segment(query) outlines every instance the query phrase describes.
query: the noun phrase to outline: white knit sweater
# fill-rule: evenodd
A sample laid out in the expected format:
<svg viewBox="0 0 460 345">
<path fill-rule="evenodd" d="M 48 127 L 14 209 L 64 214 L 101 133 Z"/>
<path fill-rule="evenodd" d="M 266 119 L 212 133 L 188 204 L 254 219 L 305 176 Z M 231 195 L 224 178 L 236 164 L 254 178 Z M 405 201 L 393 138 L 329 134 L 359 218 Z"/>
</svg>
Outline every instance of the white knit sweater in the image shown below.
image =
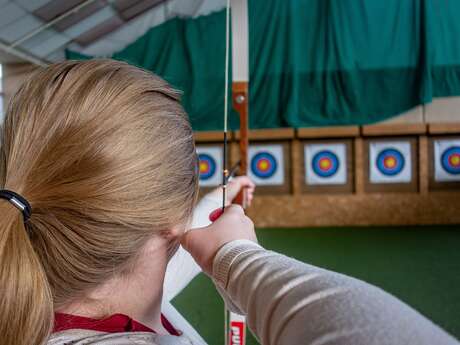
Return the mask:
<svg viewBox="0 0 460 345">
<path fill-rule="evenodd" d="M 459 345 L 456 340 L 416 311 L 389 294 L 378 288 L 353 278 L 312 266 L 264 249 L 256 244 L 245 241 L 234 241 L 224 246 L 218 253 L 214 262 L 213 277 L 218 287 L 230 306 L 236 311 L 247 313 L 249 327 L 260 340 L 261 344 L 274 345 L 295 345 L 299 344 L 324 345 Z M 168 345 L 193 344 L 184 337 L 162 336 L 146 333 L 127 333 L 107 334 L 99 332 L 74 330 L 53 334 L 48 345 L 63 345 L 70 342 L 75 345 L 122 345 L 132 344 L 141 345 Z"/>
<path fill-rule="evenodd" d="M 350 277 L 306 264 L 280 254 L 266 250 L 252 242 L 243 240 L 230 242 L 220 249 L 214 260 L 213 271 L 213 280 L 229 308 L 236 312 L 247 314 L 249 327 L 263 345 L 297 345 L 301 344 L 316 345 L 460 345 L 455 339 L 422 315 L 396 298 L 376 287 Z M 83 330 L 69 330 L 52 335 L 47 345 L 65 345 L 70 343 L 74 345 L 161 345 L 203 344 L 197 337 L 184 335 L 179 337 L 159 335 L 141 332 L 108 334 L 100 332 Z M 198 207 L 196 224 L 203 225 L 213 205 L 214 200 L 204 198 Z M 179 290 L 166 288 L 166 294 L 172 296 Z M 193 277 L 197 271 L 192 265 L 190 276 Z"/>
</svg>

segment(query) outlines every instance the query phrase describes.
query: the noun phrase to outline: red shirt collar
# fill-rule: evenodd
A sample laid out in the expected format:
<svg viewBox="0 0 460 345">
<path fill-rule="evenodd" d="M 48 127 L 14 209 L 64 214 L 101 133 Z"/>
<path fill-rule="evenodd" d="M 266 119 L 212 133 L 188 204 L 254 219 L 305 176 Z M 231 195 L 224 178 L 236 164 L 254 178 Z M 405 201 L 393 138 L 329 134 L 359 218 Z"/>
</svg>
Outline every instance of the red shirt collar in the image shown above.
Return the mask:
<svg viewBox="0 0 460 345">
<path fill-rule="evenodd" d="M 79 329 L 92 330 L 110 333 L 129 332 L 150 332 L 157 333 L 150 328 L 123 314 L 115 314 L 103 319 L 95 319 L 79 316 L 62 313 L 55 313 L 55 318 L 53 332 L 58 332 L 71 329 Z M 179 336 L 179 333 L 165 317 L 161 314 L 161 320 L 164 327 L 171 335 Z"/>
</svg>

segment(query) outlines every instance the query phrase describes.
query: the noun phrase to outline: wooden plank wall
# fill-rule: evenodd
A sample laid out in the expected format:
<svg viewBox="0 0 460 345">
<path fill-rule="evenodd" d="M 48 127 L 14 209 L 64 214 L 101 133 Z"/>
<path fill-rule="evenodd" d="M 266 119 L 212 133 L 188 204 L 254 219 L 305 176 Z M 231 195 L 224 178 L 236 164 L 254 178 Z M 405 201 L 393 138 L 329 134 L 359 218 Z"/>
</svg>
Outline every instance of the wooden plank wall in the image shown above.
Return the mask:
<svg viewBox="0 0 460 345">
<path fill-rule="evenodd" d="M 392 122 L 368 126 L 362 126 L 315 128 L 263 130 L 250 131 L 250 139 L 252 143 L 288 141 L 290 146 L 291 193 L 257 194 L 253 204 L 247 211 L 258 227 L 345 226 L 451 224 L 460 224 L 460 189 L 430 190 L 429 175 L 429 147 L 430 139 L 433 135 L 460 134 L 460 124 L 426 123 L 405 123 Z M 309 194 L 304 192 L 303 173 L 302 141 L 322 139 L 353 139 L 353 157 L 354 187 L 352 193 L 331 193 Z M 414 191 L 408 192 L 403 191 L 393 192 L 376 191 L 372 192 L 366 189 L 367 180 L 365 170 L 366 162 L 366 140 L 373 138 L 397 138 L 399 137 L 411 137 L 417 143 L 415 152 L 418 163 L 416 167 L 417 179 Z M 231 163 L 238 162 L 238 147 L 237 140 L 239 135 L 236 131 L 231 147 L 230 157 Z M 197 134 L 197 142 L 206 141 L 206 135 Z M 221 134 L 216 134 L 216 143 L 220 140 Z"/>
</svg>

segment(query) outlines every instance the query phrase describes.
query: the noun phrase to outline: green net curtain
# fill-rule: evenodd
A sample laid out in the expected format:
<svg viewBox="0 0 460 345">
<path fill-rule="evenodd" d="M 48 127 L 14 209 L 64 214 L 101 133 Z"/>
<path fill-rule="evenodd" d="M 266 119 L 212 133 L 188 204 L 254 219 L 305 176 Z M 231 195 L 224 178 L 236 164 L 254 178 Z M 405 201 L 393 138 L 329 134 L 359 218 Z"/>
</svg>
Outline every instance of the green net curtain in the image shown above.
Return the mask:
<svg viewBox="0 0 460 345">
<path fill-rule="evenodd" d="M 420 104 L 430 102 L 433 97 L 460 95 L 460 0 L 249 0 L 250 58 L 250 128 L 265 128 L 363 124 L 377 122 L 398 114 Z M 174 19 L 151 29 L 144 36 L 111 57 L 130 62 L 159 74 L 183 92 L 183 103 L 196 130 L 221 130 L 223 125 L 224 79 L 225 12 L 221 11 L 210 15 L 191 19 Z M 90 58 L 68 50 L 68 59 Z M 237 128 L 239 122 L 234 112 L 230 119 L 230 127 Z"/>
</svg>

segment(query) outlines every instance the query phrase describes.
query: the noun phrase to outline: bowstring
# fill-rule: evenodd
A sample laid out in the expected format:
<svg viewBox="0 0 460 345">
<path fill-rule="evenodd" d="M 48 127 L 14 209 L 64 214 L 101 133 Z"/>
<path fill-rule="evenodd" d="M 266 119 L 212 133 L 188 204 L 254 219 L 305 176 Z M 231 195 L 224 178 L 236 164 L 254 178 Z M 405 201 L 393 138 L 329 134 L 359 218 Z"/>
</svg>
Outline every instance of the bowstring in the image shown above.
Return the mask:
<svg viewBox="0 0 460 345">
<path fill-rule="evenodd" d="M 222 183 L 223 189 L 222 212 L 224 212 L 226 204 L 227 198 L 227 193 L 228 171 L 227 166 L 228 144 L 228 111 L 229 71 L 229 58 L 230 36 L 230 0 L 227 0 L 226 5 L 226 30 L 225 53 L 225 70 L 224 103 L 224 128 L 223 165 L 223 170 Z"/>
<path fill-rule="evenodd" d="M 223 195 L 222 212 L 226 211 L 225 210 L 227 195 L 228 170 L 227 167 L 227 152 L 228 138 L 227 134 L 228 130 L 228 112 L 229 70 L 229 64 L 230 30 L 230 0 L 227 0 L 226 5 L 226 30 L 225 53 L 225 67 L 224 108 L 224 131 L 223 164 Z M 224 305 L 224 324 L 225 322 L 224 331 L 225 345 L 229 344 L 228 343 L 228 312 Z"/>
</svg>

